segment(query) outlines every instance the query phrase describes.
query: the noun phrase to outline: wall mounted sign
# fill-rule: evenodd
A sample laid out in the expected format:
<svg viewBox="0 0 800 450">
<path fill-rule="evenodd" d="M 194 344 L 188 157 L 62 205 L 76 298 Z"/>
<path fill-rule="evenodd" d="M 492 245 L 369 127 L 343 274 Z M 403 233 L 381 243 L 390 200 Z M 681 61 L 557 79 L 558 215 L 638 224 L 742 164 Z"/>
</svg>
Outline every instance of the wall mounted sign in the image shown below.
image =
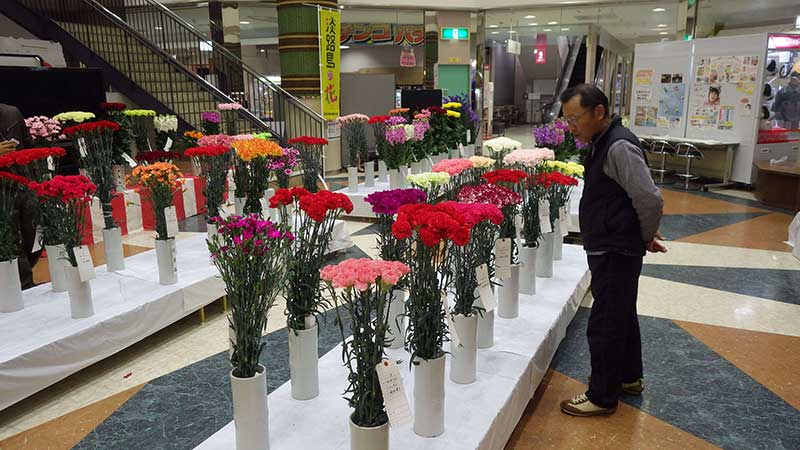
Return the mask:
<svg viewBox="0 0 800 450">
<path fill-rule="evenodd" d="M 343 23 L 341 26 L 341 31 L 340 44 L 347 44 L 390 45 L 406 45 L 417 46 L 423 44 L 425 40 L 424 25 L 404 25 L 384 23 L 385 24 L 373 24 Z"/>
<path fill-rule="evenodd" d="M 468 28 L 464 28 L 443 27 L 441 30 L 441 40 L 469 40 L 469 32 Z"/>
</svg>

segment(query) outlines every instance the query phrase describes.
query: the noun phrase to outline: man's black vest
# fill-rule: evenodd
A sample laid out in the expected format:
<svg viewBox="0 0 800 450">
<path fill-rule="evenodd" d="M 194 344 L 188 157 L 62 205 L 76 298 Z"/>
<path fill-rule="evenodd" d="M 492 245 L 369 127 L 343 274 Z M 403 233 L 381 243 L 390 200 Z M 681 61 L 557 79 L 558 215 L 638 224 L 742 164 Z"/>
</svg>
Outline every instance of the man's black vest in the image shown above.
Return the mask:
<svg viewBox="0 0 800 450">
<path fill-rule="evenodd" d="M 636 136 L 622 125 L 620 118 L 614 118 L 607 129 L 594 141 L 592 150 L 585 163 L 584 190 L 580 203 L 579 216 L 581 232 L 584 248 L 588 253 L 597 252 L 607 252 L 637 255 L 645 255 L 645 244 L 642 239 L 639 219 L 628 194 L 618 183 L 604 173 L 603 168 L 609 149 L 613 143 L 619 140 L 625 140 L 641 148 L 641 144 Z"/>
</svg>

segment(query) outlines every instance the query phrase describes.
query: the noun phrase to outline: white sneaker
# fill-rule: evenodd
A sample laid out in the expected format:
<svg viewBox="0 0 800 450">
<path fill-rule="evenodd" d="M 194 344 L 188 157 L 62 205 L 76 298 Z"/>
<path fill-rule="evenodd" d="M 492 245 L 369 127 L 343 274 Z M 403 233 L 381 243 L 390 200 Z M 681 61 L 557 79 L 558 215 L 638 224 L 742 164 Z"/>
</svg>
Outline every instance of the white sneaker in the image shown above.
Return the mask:
<svg viewBox="0 0 800 450">
<path fill-rule="evenodd" d="M 561 402 L 561 411 L 569 415 L 581 417 L 587 417 L 599 415 L 606 415 L 613 414 L 617 408 L 604 408 L 596 405 L 590 401 L 586 394 L 581 394 L 572 398 L 572 399 Z"/>
</svg>

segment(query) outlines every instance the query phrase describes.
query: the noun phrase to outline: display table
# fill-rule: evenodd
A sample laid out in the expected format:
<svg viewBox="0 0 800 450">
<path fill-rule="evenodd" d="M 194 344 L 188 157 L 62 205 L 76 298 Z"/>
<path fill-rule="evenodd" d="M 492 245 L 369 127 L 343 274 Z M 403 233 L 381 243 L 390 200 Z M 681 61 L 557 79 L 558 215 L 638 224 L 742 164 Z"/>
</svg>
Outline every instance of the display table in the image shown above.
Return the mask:
<svg viewBox="0 0 800 450">
<path fill-rule="evenodd" d="M 800 161 L 788 161 L 781 163 L 770 163 L 770 161 L 754 161 L 757 172 L 755 196 L 758 201 L 767 205 L 794 211 L 800 210 Z"/>
<path fill-rule="evenodd" d="M 536 296 L 520 295 L 520 317 L 513 319 L 495 318 L 495 345 L 490 349 L 478 350 L 478 379 L 474 384 L 458 385 L 445 378 L 445 431 L 442 436 L 430 439 L 417 436 L 410 428 L 390 431 L 390 448 L 398 450 L 423 449 L 427 450 L 442 449 L 464 450 L 469 449 L 502 450 L 543 377 L 589 285 L 589 277 L 585 254 L 579 246 L 564 245 L 563 260 L 555 263 L 554 278 L 540 279 Z M 271 450 L 317 449 L 336 450 L 350 449 L 348 421 L 351 411 L 342 395 L 346 386 L 348 373 L 341 360 L 341 347 L 337 346 L 322 357 L 319 366 L 320 397 L 306 401 L 292 400 L 289 381 L 269 395 L 270 445 Z M 232 421 L 196 448 L 204 450 L 229 450 L 235 448 L 235 429 Z M 413 377 L 409 369 L 409 355 L 403 350 L 387 350 L 392 359 L 402 359 L 401 372 L 409 401 L 413 401 Z"/>
</svg>

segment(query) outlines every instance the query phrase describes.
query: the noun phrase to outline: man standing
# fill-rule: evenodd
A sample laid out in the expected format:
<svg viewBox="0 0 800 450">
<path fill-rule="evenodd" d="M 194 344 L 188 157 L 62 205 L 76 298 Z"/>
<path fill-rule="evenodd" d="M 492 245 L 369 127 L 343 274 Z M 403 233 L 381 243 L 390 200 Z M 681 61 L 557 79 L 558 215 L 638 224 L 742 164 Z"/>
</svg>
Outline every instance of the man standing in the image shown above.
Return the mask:
<svg viewBox="0 0 800 450">
<path fill-rule="evenodd" d="M 36 200 L 32 193 L 27 192 L 19 197 L 18 195 L 13 216 L 16 222 L 21 238 L 20 256 L 18 263 L 22 288 L 27 289 L 34 286 L 32 268 L 38 260 L 41 250 L 31 253 L 36 235 L 36 213 L 37 209 Z M 24 122 L 24 118 L 17 107 L 0 103 L 0 155 L 21 149 L 29 148 L 33 146 L 31 137 Z"/>
<path fill-rule="evenodd" d="M 612 118 L 609 114 L 608 97 L 594 85 L 582 84 L 565 91 L 561 96 L 563 114 L 576 138 L 584 142 L 591 142 L 591 149 L 585 164 L 584 189 L 579 212 L 581 233 L 592 277 L 591 290 L 594 300 L 587 329 L 592 371 L 587 392 L 561 403 L 562 412 L 576 416 L 591 416 L 614 413 L 620 394 L 640 395 L 644 387 L 641 354 L 641 342 L 636 305 L 639 278 L 645 252 L 667 252 L 657 239 L 663 239 L 658 230 L 663 208 L 663 201 L 660 192 L 652 180 L 640 142 L 629 130 L 622 126 L 620 118 Z"/>
</svg>

